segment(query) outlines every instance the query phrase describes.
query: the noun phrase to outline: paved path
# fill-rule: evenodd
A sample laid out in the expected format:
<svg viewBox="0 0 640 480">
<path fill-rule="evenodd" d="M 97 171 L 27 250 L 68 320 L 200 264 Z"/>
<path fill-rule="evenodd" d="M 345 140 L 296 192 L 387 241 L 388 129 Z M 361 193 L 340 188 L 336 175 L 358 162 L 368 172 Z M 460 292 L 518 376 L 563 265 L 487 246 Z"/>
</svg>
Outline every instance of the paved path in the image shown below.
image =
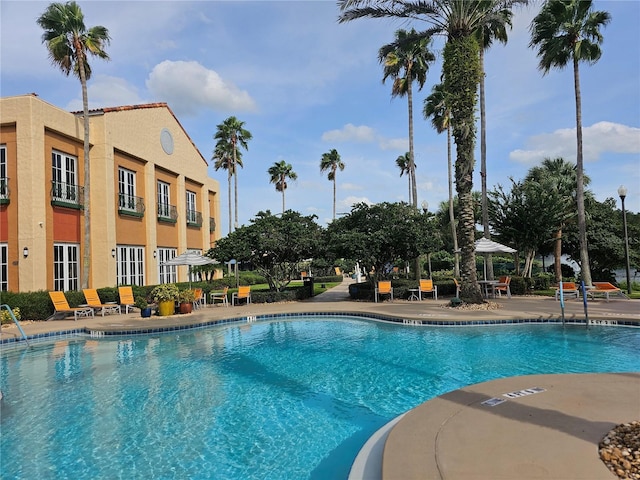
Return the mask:
<svg viewBox="0 0 640 480">
<path fill-rule="evenodd" d="M 407 479 L 484 480 L 517 479 L 562 479 L 611 480 L 615 478 L 598 458 L 597 443 L 615 424 L 640 419 L 640 372 L 615 374 L 545 375 L 507 378 L 466 387 L 431 400 L 410 411 L 382 436 L 377 446 L 368 446 L 360 457 L 359 478 L 399 480 Z M 28 336 L 55 331 L 66 331 L 85 328 L 94 331 L 125 331 L 181 325 L 190 326 L 213 320 L 265 314 L 315 312 L 373 314 L 412 320 L 473 321 L 479 320 L 556 319 L 560 317 L 560 303 L 549 297 L 519 297 L 496 299 L 501 308 L 494 310 L 462 310 L 445 308 L 449 299 L 414 301 L 399 300 L 378 303 L 349 300 L 348 289 L 351 279 L 346 280 L 340 285 L 306 301 L 269 304 L 253 304 L 234 307 L 210 306 L 190 314 L 141 319 L 138 312 L 85 319 L 26 323 L 22 326 Z M 595 322 L 640 321 L 640 302 L 629 300 L 589 301 L 589 318 Z M 545 391 L 506 401 L 491 408 L 483 404 L 485 400 L 532 387 L 539 387 Z M 582 300 L 566 301 L 566 321 L 585 321 Z M 20 336 L 15 326 L 2 329 L 2 337 Z"/>
</svg>

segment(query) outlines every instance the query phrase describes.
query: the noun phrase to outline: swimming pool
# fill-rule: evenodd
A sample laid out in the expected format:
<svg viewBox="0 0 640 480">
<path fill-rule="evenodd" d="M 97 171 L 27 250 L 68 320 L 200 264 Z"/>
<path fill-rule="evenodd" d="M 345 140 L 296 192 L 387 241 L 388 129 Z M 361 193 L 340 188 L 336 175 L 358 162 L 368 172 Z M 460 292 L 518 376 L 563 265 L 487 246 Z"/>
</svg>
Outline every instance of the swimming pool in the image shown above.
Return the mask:
<svg viewBox="0 0 640 480">
<path fill-rule="evenodd" d="M 432 397 L 463 386 L 500 377 L 540 373 L 611 372 L 640 371 L 640 329 L 629 328 L 522 325 L 491 327 L 421 328 L 387 324 L 346 317 L 315 317 L 236 324 L 202 330 L 110 340 L 74 339 L 39 345 L 27 350 L 10 349 L 2 353 L 0 367 L 0 388 L 3 392 L 0 447 L 2 479 L 188 478 L 193 479 L 345 479 L 356 455 L 369 436 L 394 417 Z"/>
</svg>

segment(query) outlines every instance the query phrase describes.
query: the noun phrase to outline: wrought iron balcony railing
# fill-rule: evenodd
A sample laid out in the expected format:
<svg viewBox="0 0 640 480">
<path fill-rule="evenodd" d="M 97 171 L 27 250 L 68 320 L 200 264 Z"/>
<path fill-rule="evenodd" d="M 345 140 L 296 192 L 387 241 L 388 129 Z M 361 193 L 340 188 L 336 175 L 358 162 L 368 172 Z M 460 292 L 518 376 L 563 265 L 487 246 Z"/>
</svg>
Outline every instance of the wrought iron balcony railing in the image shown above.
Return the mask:
<svg viewBox="0 0 640 480">
<path fill-rule="evenodd" d="M 159 203 L 157 206 L 157 213 L 158 221 L 176 223 L 178 216 L 177 210 L 176 206 L 168 204 Z"/>
<path fill-rule="evenodd" d="M 209 232 L 211 233 L 215 232 L 216 228 L 216 222 L 215 218 L 211 217 L 209 219 Z"/>
<path fill-rule="evenodd" d="M 51 196 L 51 205 L 80 209 L 84 207 L 84 186 L 55 181 L 52 181 Z"/>
<path fill-rule="evenodd" d="M 5 177 L 0 177 L 0 204 L 8 204 L 10 201 L 10 199 L 9 178 Z"/>
<path fill-rule="evenodd" d="M 140 197 L 135 196 L 126 194 L 119 194 L 119 202 L 118 209 L 120 214 L 125 215 L 140 217 L 144 216 L 145 208 L 144 199 Z"/>
<path fill-rule="evenodd" d="M 202 225 L 202 213 L 194 210 L 187 210 L 186 213 L 187 221 L 187 225 L 190 226 L 197 227 L 201 227 Z"/>
</svg>

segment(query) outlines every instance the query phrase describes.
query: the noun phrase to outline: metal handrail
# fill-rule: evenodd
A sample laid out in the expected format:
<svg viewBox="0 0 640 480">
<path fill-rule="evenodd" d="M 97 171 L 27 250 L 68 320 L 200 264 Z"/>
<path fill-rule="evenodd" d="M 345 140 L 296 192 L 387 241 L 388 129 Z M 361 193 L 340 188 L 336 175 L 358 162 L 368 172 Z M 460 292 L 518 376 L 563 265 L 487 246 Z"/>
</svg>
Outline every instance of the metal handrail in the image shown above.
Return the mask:
<svg viewBox="0 0 640 480">
<path fill-rule="evenodd" d="M 16 325 L 22 336 L 22 337 L 27 345 L 28 346 L 30 346 L 27 337 L 25 333 L 21 327 L 11 308 L 8 304 L 3 304 L 1 305 L 0 306 L 0 312 L 4 307 L 8 311 L 11 318 Z"/>
<path fill-rule="evenodd" d="M 84 186 L 55 181 L 52 181 L 51 195 L 51 199 L 53 202 L 57 202 L 78 205 L 84 205 Z"/>
<path fill-rule="evenodd" d="M 9 180 L 11 180 L 7 177 L 0 177 L 0 199 L 3 200 L 9 199 L 10 195 Z"/>
<path fill-rule="evenodd" d="M 120 212 L 124 213 L 128 213 L 141 216 L 145 213 L 145 208 L 144 199 L 141 197 L 120 193 L 118 197 L 119 201 L 118 208 Z"/>
<path fill-rule="evenodd" d="M 172 221 L 176 221 L 178 217 L 177 207 L 173 205 L 159 203 L 157 206 L 157 215 L 159 219 L 169 219 Z"/>
</svg>

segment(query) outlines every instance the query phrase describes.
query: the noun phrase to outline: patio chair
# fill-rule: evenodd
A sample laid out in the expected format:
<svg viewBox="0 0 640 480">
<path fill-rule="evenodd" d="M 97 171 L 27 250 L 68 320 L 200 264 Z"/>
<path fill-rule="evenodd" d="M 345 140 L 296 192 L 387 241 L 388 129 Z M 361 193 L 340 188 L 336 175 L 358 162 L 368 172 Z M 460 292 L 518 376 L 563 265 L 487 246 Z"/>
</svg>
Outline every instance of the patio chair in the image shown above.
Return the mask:
<svg viewBox="0 0 640 480">
<path fill-rule="evenodd" d="M 419 285 L 418 295 L 420 300 L 422 300 L 422 293 L 428 293 L 432 294 L 434 299 L 437 300 L 437 287 L 431 279 L 421 279 Z"/>
<path fill-rule="evenodd" d="M 120 305 L 114 302 L 103 304 L 99 297 L 96 289 L 83 289 L 83 293 L 87 302 L 87 304 L 95 310 L 100 310 L 101 315 L 104 317 L 105 313 L 116 313 L 120 314 L 121 310 Z"/>
<path fill-rule="evenodd" d="M 393 289 L 390 281 L 378 281 L 378 285 L 375 289 L 375 302 L 378 303 L 378 297 L 382 295 L 389 295 L 392 302 L 393 300 Z"/>
<path fill-rule="evenodd" d="M 193 307 L 194 309 L 198 309 L 202 307 L 205 301 L 202 288 L 195 288 L 193 289 L 195 298 L 193 302 Z"/>
<path fill-rule="evenodd" d="M 237 292 L 232 293 L 232 305 L 236 306 L 235 305 L 238 301 L 242 299 L 246 299 L 246 303 L 249 304 L 251 303 L 251 297 L 250 286 L 239 286 Z"/>
<path fill-rule="evenodd" d="M 223 305 L 228 307 L 228 298 L 227 294 L 229 287 L 227 286 L 220 292 L 210 292 L 210 301 L 213 306 L 217 303 L 215 302 L 221 302 Z"/>
<path fill-rule="evenodd" d="M 129 309 L 133 311 L 135 305 L 135 301 L 132 288 L 131 286 L 119 286 L 118 289 L 120 304 L 120 306 L 125 308 L 125 313 L 129 313 Z"/>
<path fill-rule="evenodd" d="M 500 276 L 498 283 L 493 286 L 494 298 L 496 294 L 501 297 L 502 293 L 505 293 L 507 296 L 507 298 L 511 298 L 510 286 L 511 276 Z"/>
<path fill-rule="evenodd" d="M 563 282 L 562 287 L 562 291 L 564 299 L 573 298 L 579 298 L 579 290 L 574 282 Z M 556 301 L 559 300 L 560 294 L 560 287 L 556 287 L 555 297 Z"/>
<path fill-rule="evenodd" d="M 84 307 L 77 307 L 71 308 L 68 303 L 63 291 L 50 291 L 49 294 L 55 310 L 53 317 L 58 315 L 66 316 L 73 314 L 76 321 L 77 321 L 78 317 L 83 317 L 94 316 L 94 309 L 88 306 Z"/>
<path fill-rule="evenodd" d="M 609 301 L 610 295 L 616 295 L 626 299 L 628 298 L 621 289 L 609 282 L 593 282 L 593 285 L 595 288 L 587 290 L 587 296 L 593 298 L 600 297 L 604 297 L 608 303 Z"/>
</svg>

